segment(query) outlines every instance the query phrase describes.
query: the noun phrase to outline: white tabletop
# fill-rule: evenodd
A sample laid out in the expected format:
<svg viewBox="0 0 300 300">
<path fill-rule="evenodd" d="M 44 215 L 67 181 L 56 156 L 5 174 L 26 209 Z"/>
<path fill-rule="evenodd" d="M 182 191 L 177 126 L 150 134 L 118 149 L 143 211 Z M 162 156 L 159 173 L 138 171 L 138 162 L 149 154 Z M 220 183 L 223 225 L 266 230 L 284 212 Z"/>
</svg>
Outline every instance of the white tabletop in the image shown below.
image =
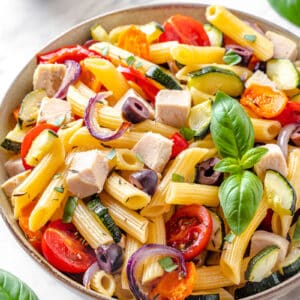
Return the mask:
<svg viewBox="0 0 300 300">
<path fill-rule="evenodd" d="M 0 23 L 0 102 L 9 84 L 29 59 L 35 53 L 50 40 L 60 33 L 79 22 L 105 12 L 134 5 L 150 3 L 148 1 L 140 0 L 51 0 L 1 0 Z M 69 288 L 54 278 L 34 261 L 15 240 L 0 217 L 0 267 L 14 273 L 34 289 L 40 300 L 83 300 L 88 298 Z M 300 29 L 280 17 L 271 9 L 266 0 L 241 1 L 237 0 L 196 0 L 200 3 L 220 4 L 256 15 L 278 24 L 300 36 Z M 197 2 L 183 0 L 179 2 Z M 154 4 L 159 1 L 150 1 Z"/>
</svg>

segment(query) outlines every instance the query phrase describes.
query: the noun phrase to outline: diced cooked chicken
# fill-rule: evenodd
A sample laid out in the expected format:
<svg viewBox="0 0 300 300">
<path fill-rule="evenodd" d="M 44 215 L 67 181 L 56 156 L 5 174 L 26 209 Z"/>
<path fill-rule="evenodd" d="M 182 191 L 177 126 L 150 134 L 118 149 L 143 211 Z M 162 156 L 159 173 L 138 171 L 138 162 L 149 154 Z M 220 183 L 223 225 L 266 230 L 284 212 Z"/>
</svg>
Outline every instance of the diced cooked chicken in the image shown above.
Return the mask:
<svg viewBox="0 0 300 300">
<path fill-rule="evenodd" d="M 188 117 L 190 111 L 191 105 L 191 96 L 189 91 L 183 90 L 161 90 L 157 95 L 155 101 L 155 121 L 166 124 L 175 127 L 179 128 L 184 126 Z"/>
<path fill-rule="evenodd" d="M 266 31 L 265 36 L 273 43 L 274 47 L 274 52 L 273 57 L 276 58 L 284 58 L 289 59 L 293 61 L 296 60 L 298 54 L 297 53 L 297 44 L 292 40 L 282 35 L 271 31 Z"/>
<path fill-rule="evenodd" d="M 268 76 L 263 72 L 259 70 L 256 71 L 256 72 L 252 74 L 252 75 L 245 83 L 245 87 L 247 88 L 251 85 L 253 84 L 265 86 L 269 86 L 274 89 L 276 89 L 276 84 L 268 78 Z"/>
<path fill-rule="evenodd" d="M 31 170 L 28 170 L 11 177 L 2 184 L 1 186 L 4 192 L 8 198 L 11 198 L 12 194 L 16 187 L 20 185 L 28 176 L 30 174 Z"/>
<path fill-rule="evenodd" d="M 288 172 L 287 165 L 285 158 L 282 152 L 280 147 L 276 144 L 267 144 L 260 147 L 262 147 L 268 148 L 268 152 L 264 155 L 260 161 L 254 165 L 254 170 L 258 176 L 259 178 L 263 179 L 265 175 L 265 173 L 267 169 L 271 169 L 277 171 L 286 177 Z"/>
<path fill-rule="evenodd" d="M 70 122 L 72 118 L 72 112 L 70 103 L 66 101 L 59 99 L 46 97 L 42 99 L 41 104 L 38 115 L 38 119 L 37 122 L 44 122 L 58 126 L 62 125 L 62 124 Z"/>
<path fill-rule="evenodd" d="M 173 143 L 171 140 L 164 137 L 159 134 L 149 132 L 145 134 L 133 148 L 133 151 L 141 156 L 145 164 L 151 169 L 159 173 L 161 173 L 169 160 L 171 155 Z"/>
<path fill-rule="evenodd" d="M 9 177 L 15 176 L 16 175 L 24 171 L 25 171 L 25 169 L 23 165 L 22 160 L 19 156 L 14 156 L 5 162 L 4 166 Z"/>
<path fill-rule="evenodd" d="M 122 107 L 125 101 L 130 97 L 136 98 L 138 100 L 149 110 L 150 115 L 150 119 L 154 119 L 154 110 L 152 106 L 143 98 L 133 89 L 132 88 L 128 90 L 122 97 L 114 106 L 114 108 L 120 111 L 122 111 Z"/>
<path fill-rule="evenodd" d="M 280 251 L 278 256 L 277 263 L 278 264 L 283 261 L 286 256 L 288 250 L 289 244 L 288 240 L 274 233 L 269 232 L 261 230 L 257 230 L 253 235 L 251 239 L 250 254 L 250 256 L 253 256 L 259 252 L 259 251 L 268 246 L 274 245 L 279 247 Z"/>
<path fill-rule="evenodd" d="M 104 154 L 98 150 L 89 150 L 91 151 L 80 152 L 76 153 L 73 157 L 66 179 L 68 189 L 72 194 L 77 196 L 83 198 L 90 196 L 96 193 L 100 193 L 102 191 L 104 183 L 106 179 L 109 172 L 109 166 L 108 161 Z"/>
<path fill-rule="evenodd" d="M 45 90 L 48 97 L 53 97 L 59 88 L 64 77 L 66 72 L 66 66 L 63 64 L 39 64 L 35 70 L 33 77 L 33 86 L 34 90 L 39 89 L 43 89 Z"/>
</svg>

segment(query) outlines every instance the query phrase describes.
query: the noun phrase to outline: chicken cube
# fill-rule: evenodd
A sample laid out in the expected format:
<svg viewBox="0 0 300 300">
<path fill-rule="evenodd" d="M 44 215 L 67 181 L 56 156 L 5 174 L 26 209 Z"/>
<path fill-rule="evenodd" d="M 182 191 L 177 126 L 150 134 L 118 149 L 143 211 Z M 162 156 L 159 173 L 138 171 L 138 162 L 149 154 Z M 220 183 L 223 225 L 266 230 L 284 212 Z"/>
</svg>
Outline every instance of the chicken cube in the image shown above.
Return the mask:
<svg viewBox="0 0 300 300">
<path fill-rule="evenodd" d="M 9 177 L 15 176 L 16 175 L 24 171 L 26 171 L 25 170 L 21 157 L 17 156 L 14 156 L 12 157 L 4 163 L 4 166 L 7 173 Z"/>
<path fill-rule="evenodd" d="M 190 111 L 191 105 L 191 96 L 189 91 L 183 90 L 161 90 L 157 95 L 155 101 L 155 121 L 166 124 L 175 127 L 180 128 L 184 126 L 188 117 Z"/>
<path fill-rule="evenodd" d="M 172 151 L 173 142 L 169 139 L 166 138 L 159 134 L 149 132 L 145 134 L 133 148 L 133 151 L 141 156 L 146 166 L 155 171 L 161 173 L 165 167 L 170 158 Z"/>
<path fill-rule="evenodd" d="M 265 73 L 259 70 L 256 71 L 256 72 L 252 74 L 252 76 L 245 82 L 245 86 L 247 89 L 250 85 L 254 84 L 262 86 L 268 86 L 274 89 L 276 89 L 276 84 L 272 81 L 269 78 Z"/>
<path fill-rule="evenodd" d="M 42 89 L 45 90 L 48 97 L 53 97 L 58 90 L 65 75 L 66 71 L 66 66 L 63 64 L 39 64 L 35 70 L 33 77 L 33 84 L 34 90 L 38 89 Z"/>
<path fill-rule="evenodd" d="M 78 197 L 83 198 L 90 196 L 96 193 L 100 193 L 103 189 L 104 184 L 109 172 L 109 167 L 108 160 L 102 152 L 98 150 L 92 150 L 88 151 L 75 153 L 72 160 L 66 179 L 68 190 L 74 195 Z"/>
</svg>

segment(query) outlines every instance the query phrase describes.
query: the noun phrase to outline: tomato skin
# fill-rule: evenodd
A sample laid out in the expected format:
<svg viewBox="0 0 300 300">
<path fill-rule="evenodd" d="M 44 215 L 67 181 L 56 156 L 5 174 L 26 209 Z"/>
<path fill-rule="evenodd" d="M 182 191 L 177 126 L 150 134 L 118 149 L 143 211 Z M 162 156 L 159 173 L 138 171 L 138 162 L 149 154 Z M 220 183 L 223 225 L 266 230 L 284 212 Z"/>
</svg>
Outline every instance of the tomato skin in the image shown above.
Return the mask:
<svg viewBox="0 0 300 300">
<path fill-rule="evenodd" d="M 55 267 L 59 270 L 63 272 L 74 273 L 81 273 L 85 272 L 90 265 L 96 261 L 95 255 L 89 247 L 83 245 L 80 239 L 76 238 L 76 233 L 78 234 L 75 227 L 71 224 L 63 224 L 60 219 L 49 224 L 43 235 L 42 242 L 42 253 L 49 263 Z"/>
<path fill-rule="evenodd" d="M 300 122 L 300 103 L 289 101 L 288 101 L 284 109 L 279 115 L 272 119 L 275 120 L 276 120 L 280 122 L 282 126 L 288 125 L 288 124 Z"/>
<path fill-rule="evenodd" d="M 197 46 L 210 46 L 210 42 L 208 37 L 201 23 L 191 17 L 177 14 L 168 19 L 163 25 L 164 31 L 159 38 L 159 42 L 172 41 L 177 41 L 180 43 L 192 45 Z"/>
<path fill-rule="evenodd" d="M 171 158 L 172 160 L 174 158 L 184 150 L 188 148 L 189 145 L 187 141 L 177 132 L 171 136 L 171 140 L 173 141 L 173 145 L 172 149 Z"/>
<path fill-rule="evenodd" d="M 186 260 L 191 260 L 202 252 L 205 248 L 209 242 L 211 236 L 212 230 L 212 220 L 210 215 L 207 209 L 203 205 L 191 205 L 183 206 L 176 211 L 171 218 L 166 224 L 167 240 L 167 244 L 182 251 L 183 255 Z"/>
</svg>

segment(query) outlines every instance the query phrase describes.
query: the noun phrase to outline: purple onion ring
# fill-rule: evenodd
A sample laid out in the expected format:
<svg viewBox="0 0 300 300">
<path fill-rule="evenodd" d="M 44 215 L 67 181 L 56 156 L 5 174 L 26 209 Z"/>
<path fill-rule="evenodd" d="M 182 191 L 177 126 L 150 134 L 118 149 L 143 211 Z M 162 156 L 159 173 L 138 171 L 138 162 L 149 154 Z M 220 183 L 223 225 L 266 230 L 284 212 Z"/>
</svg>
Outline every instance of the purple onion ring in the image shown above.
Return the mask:
<svg viewBox="0 0 300 300">
<path fill-rule="evenodd" d="M 100 270 L 99 266 L 97 262 L 97 261 L 95 262 L 91 265 L 89 267 L 85 272 L 83 276 L 83 285 L 88 288 L 89 288 L 90 281 L 93 275 L 99 270 Z"/>
<path fill-rule="evenodd" d="M 291 124 L 285 125 L 280 131 L 278 136 L 277 143 L 278 145 L 281 149 L 285 158 L 287 158 L 288 152 L 288 143 L 291 135 L 294 131 L 300 124 L 298 123 L 293 123 Z"/>
</svg>

